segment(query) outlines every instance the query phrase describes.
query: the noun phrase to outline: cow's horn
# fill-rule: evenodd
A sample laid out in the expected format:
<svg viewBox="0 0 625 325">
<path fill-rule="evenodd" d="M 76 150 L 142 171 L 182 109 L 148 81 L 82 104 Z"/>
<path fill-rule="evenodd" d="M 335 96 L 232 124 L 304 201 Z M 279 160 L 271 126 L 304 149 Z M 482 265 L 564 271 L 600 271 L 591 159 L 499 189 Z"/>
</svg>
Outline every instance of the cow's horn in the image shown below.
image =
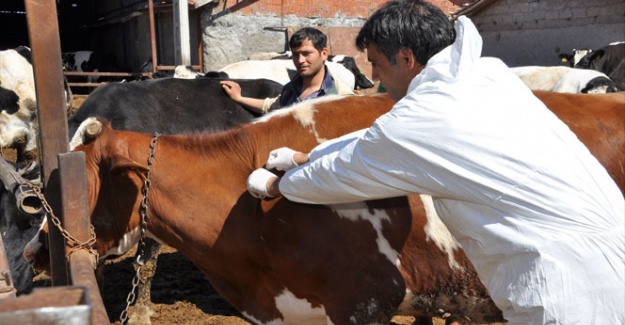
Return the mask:
<svg viewBox="0 0 625 325">
<path fill-rule="evenodd" d="M 102 124 L 101 122 L 96 120 L 86 126 L 85 133 L 88 136 L 92 138 L 97 136 L 102 130 Z"/>
</svg>

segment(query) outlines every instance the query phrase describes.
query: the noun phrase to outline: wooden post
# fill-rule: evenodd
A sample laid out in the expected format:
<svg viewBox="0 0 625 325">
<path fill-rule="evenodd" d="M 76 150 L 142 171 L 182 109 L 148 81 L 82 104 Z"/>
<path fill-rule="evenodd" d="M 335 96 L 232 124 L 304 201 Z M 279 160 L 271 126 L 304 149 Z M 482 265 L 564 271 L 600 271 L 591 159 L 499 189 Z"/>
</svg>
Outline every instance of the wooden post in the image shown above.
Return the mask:
<svg viewBox="0 0 625 325">
<path fill-rule="evenodd" d="M 55 0 L 25 0 L 28 28 L 32 57 L 38 112 L 40 148 L 39 153 L 46 199 L 57 216 L 62 220 L 62 209 L 60 197 L 60 191 L 58 179 L 58 167 L 57 154 L 68 150 L 67 116 L 64 95 L 62 64 L 56 2 Z M 51 261 L 52 281 L 53 285 L 68 285 L 67 268 L 64 255 L 64 241 L 58 230 L 54 227 L 50 227 L 49 244 Z"/>
</svg>

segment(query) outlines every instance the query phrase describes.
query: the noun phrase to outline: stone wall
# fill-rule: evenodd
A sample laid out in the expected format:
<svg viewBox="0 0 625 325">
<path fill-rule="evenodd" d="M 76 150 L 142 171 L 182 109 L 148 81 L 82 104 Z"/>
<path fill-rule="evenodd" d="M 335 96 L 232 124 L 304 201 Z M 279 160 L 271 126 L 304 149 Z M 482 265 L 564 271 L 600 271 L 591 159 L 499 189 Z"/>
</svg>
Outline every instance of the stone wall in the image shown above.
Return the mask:
<svg viewBox="0 0 625 325">
<path fill-rule="evenodd" d="M 581 0 L 499 0 L 471 18 L 483 35 L 484 44 L 483 55 L 501 57 L 509 66 L 534 65 L 560 65 L 558 54 L 563 53 L 570 53 L 573 48 L 590 48 L 597 49 L 615 41 L 625 41 L 625 0 L 595 0 L 591 1 Z"/>
</svg>

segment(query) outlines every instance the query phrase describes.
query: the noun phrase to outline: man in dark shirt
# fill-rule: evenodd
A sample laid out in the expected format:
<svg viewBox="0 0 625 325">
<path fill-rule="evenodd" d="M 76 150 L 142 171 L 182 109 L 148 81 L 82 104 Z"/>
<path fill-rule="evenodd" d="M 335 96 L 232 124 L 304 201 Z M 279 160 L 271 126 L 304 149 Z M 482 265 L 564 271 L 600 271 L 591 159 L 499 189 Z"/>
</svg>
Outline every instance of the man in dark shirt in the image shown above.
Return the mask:
<svg viewBox="0 0 625 325">
<path fill-rule="evenodd" d="M 298 73 L 291 81 L 284 86 L 280 97 L 260 99 L 241 96 L 241 87 L 234 81 L 221 81 L 224 91 L 236 102 L 256 113 L 264 114 L 277 103 L 281 107 L 285 107 L 306 99 L 315 98 L 330 94 L 353 94 L 351 88 L 342 84 L 333 78 L 325 63 L 328 57 L 327 36 L 316 28 L 306 27 L 294 33 L 290 39 L 289 45 L 293 55 L 292 59 Z"/>
</svg>

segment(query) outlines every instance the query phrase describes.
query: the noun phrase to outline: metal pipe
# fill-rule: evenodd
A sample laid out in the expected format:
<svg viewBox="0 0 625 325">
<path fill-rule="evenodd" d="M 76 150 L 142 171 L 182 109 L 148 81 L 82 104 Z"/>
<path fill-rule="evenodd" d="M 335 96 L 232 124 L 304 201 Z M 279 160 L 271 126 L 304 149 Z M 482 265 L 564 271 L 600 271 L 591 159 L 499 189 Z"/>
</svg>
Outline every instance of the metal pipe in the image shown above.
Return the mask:
<svg viewBox="0 0 625 325">
<path fill-rule="evenodd" d="M 155 29 L 154 7 L 153 0 L 148 0 L 149 15 L 150 31 L 150 36 L 152 56 L 152 71 L 153 73 L 157 72 L 158 59 L 157 54 L 156 48 Z"/>
<path fill-rule="evenodd" d="M 78 241 L 82 243 L 88 242 L 92 237 L 88 203 L 88 191 L 84 152 L 71 152 L 58 155 L 60 170 L 62 201 L 64 208 L 64 229 Z M 88 294 L 92 307 L 92 325 L 104 324 L 110 324 L 95 277 L 94 270 L 97 264 L 97 256 L 93 255 L 85 248 L 73 250 L 66 246 L 66 253 L 69 257 L 69 266 L 71 283 L 76 286 L 83 286 L 88 288 Z"/>
<path fill-rule="evenodd" d="M 59 30 L 56 4 L 56 0 L 25 0 L 29 38 L 32 51 L 32 58 L 37 100 L 40 146 L 41 175 L 46 198 L 51 207 L 62 220 L 62 207 L 60 199 L 58 184 L 55 179 L 58 174 L 58 163 L 56 158 L 57 152 L 68 152 L 68 140 L 66 106 L 64 92 Z M 67 267 L 64 257 L 64 240 L 60 233 L 55 227 L 51 227 L 48 238 L 50 251 L 52 278 L 53 285 L 67 285 Z"/>
</svg>

